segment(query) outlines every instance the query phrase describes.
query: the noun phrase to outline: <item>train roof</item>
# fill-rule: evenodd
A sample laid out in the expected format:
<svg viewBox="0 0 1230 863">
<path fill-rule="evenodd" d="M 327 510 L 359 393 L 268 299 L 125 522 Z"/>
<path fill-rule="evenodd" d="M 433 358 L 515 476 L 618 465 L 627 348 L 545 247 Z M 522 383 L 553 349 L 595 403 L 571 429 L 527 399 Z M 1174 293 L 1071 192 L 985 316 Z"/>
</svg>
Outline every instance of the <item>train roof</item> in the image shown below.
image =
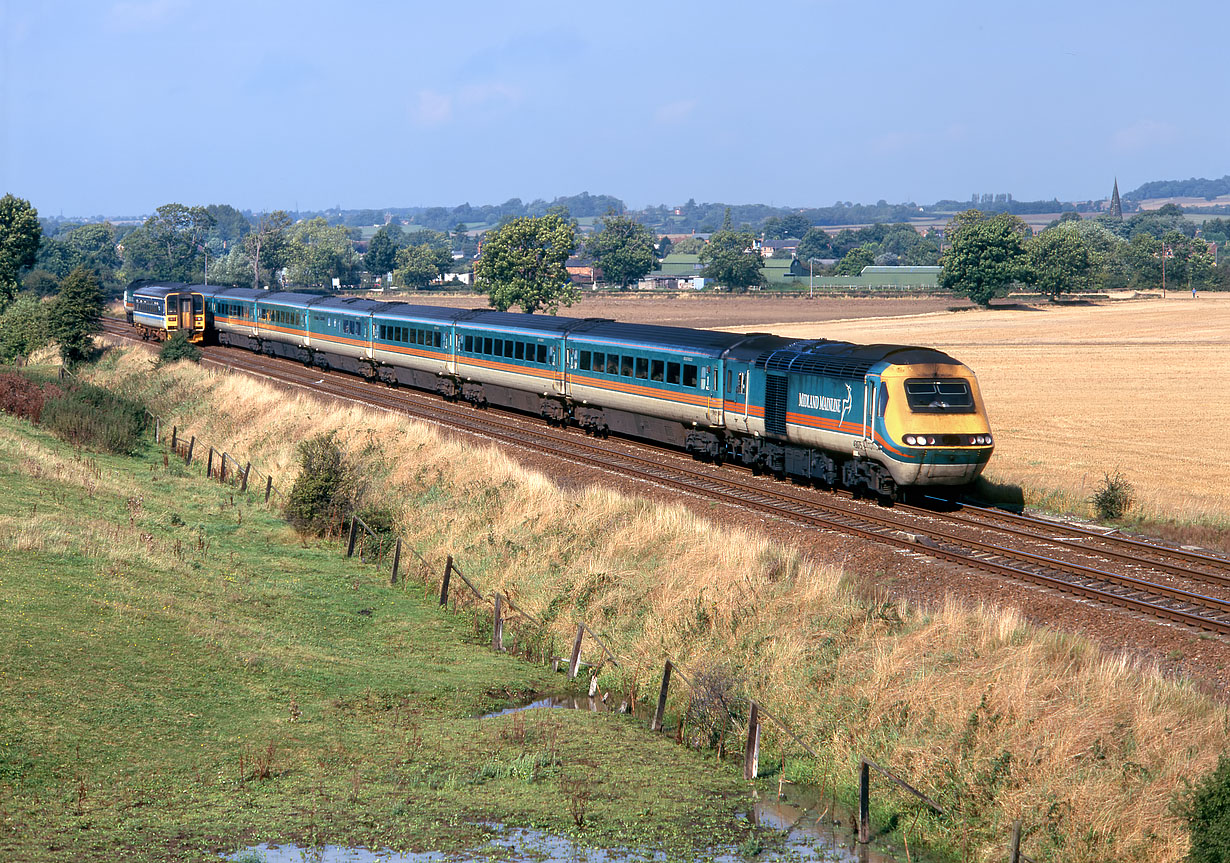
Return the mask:
<svg viewBox="0 0 1230 863">
<path fill-rule="evenodd" d="M 132 296 L 138 296 L 155 297 L 161 299 L 172 293 L 176 293 L 190 287 L 187 283 L 163 283 L 147 284 L 132 290 Z"/>
<path fill-rule="evenodd" d="M 584 339 L 588 341 L 635 347 L 674 348 L 701 355 L 720 357 L 731 348 L 745 339 L 745 335 L 716 331 L 648 324 L 637 324 L 614 321 L 599 321 L 584 330 Z"/>
<path fill-rule="evenodd" d="M 754 361 L 757 366 L 767 370 L 803 374 L 817 374 L 835 376 L 861 377 L 877 365 L 884 363 L 907 365 L 913 364 L 960 363 L 948 355 L 935 349 L 912 346 L 878 344 L 872 345 L 859 345 L 842 341 L 820 340 L 806 340 L 764 350 Z"/>
<path fill-rule="evenodd" d="M 224 296 L 228 298 L 244 300 L 259 300 L 269 295 L 269 291 L 221 286 L 202 286 L 201 292 L 206 296 L 214 298 Z"/>
</svg>

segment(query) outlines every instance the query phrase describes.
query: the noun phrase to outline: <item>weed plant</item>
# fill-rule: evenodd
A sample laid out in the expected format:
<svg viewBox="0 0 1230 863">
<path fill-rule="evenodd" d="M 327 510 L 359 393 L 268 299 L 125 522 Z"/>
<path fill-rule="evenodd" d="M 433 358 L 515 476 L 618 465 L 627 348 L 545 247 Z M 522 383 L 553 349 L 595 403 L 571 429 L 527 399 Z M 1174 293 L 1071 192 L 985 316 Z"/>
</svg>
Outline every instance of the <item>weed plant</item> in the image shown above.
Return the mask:
<svg viewBox="0 0 1230 863">
<path fill-rule="evenodd" d="M 1106 472 L 1098 488 L 1089 500 L 1099 519 L 1106 521 L 1116 521 L 1122 519 L 1132 507 L 1135 495 L 1133 485 L 1117 470 L 1113 475 Z"/>
<path fill-rule="evenodd" d="M 189 340 L 187 333 L 181 330 L 177 332 L 165 342 L 159 351 L 158 358 L 159 365 L 185 360 L 195 363 L 199 363 L 201 356 L 200 349 Z"/>
<path fill-rule="evenodd" d="M 147 424 L 146 410 L 141 403 L 88 383 L 73 382 L 61 393 L 45 402 L 41 414 L 41 422 L 59 437 L 71 443 L 88 448 L 116 454 L 130 454 L 136 451 Z"/>
</svg>

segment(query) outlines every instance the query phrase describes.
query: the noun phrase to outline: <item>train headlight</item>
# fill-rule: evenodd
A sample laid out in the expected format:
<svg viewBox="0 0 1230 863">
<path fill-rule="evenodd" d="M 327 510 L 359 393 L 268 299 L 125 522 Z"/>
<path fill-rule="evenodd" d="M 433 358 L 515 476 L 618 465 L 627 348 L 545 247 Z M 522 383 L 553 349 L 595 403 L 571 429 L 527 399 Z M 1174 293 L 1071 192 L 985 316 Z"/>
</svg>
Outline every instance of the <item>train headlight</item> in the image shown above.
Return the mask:
<svg viewBox="0 0 1230 863">
<path fill-rule="evenodd" d="M 908 445 L 912 446 L 916 444 L 916 439 L 914 435 L 908 434 L 904 436 L 904 442 Z"/>
</svg>

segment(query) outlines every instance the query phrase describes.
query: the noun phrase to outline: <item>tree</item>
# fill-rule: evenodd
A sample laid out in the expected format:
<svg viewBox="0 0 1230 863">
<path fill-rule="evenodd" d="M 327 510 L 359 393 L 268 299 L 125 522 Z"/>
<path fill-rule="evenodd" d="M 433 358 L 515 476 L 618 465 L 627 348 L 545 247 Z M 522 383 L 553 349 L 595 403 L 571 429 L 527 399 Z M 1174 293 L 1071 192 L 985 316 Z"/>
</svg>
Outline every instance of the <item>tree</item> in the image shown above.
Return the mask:
<svg viewBox="0 0 1230 863">
<path fill-rule="evenodd" d="M 489 296 L 490 306 L 503 311 L 515 305 L 528 314 L 543 310 L 555 315 L 560 305 L 570 305 L 580 297 L 570 280 L 565 264 L 576 248 L 576 233 L 573 224 L 555 213 L 544 216 L 514 218 L 487 235 L 475 267 L 475 274 Z"/>
<path fill-rule="evenodd" d="M 246 235 L 243 240 L 244 248 L 251 262 L 253 274 L 253 289 L 260 289 L 260 268 L 263 255 L 267 269 L 274 270 L 284 265 L 287 248 L 287 232 L 291 225 L 291 219 L 285 211 L 277 210 L 261 216 L 255 228 Z"/>
<path fill-rule="evenodd" d="M 429 244 L 416 244 L 398 250 L 396 254 L 396 268 L 394 272 L 394 280 L 396 284 L 409 287 L 422 288 L 441 276 L 452 263 L 451 252 Z"/>
<path fill-rule="evenodd" d="M 34 351 L 46 345 L 50 338 L 48 316 L 48 304 L 42 302 L 34 293 L 24 292 L 17 296 L 0 317 L 0 360 L 10 362 L 19 357 L 27 357 Z"/>
<path fill-rule="evenodd" d="M 93 350 L 93 335 L 101 330 L 101 316 L 103 309 L 102 294 L 97 280 L 92 272 L 84 267 L 77 267 L 61 283 L 60 292 L 54 301 L 49 317 L 51 336 L 58 342 L 62 361 L 70 368 L 87 359 Z"/>
<path fill-rule="evenodd" d="M 4 308 L 15 295 L 18 288 L 18 276 L 22 270 L 32 266 L 37 258 L 42 231 L 37 212 L 27 201 L 7 193 L 0 201 L 0 311 Z"/>
<path fill-rule="evenodd" d="M 833 274 L 843 276 L 857 276 L 861 274 L 863 268 L 875 264 L 875 247 L 871 245 L 863 245 L 850 250 L 834 268 Z"/>
<path fill-rule="evenodd" d="M 1191 837 L 1191 846 L 1188 859 L 1193 863 L 1222 863 L 1230 859 L 1230 756 L 1220 755 L 1216 768 L 1201 778 L 1185 795 L 1181 805 L 1188 823 Z"/>
<path fill-rule="evenodd" d="M 156 213 L 145 221 L 144 227 L 165 258 L 159 269 L 163 277 L 183 281 L 192 281 L 196 257 L 207 232 L 214 224 L 213 218 L 203 206 L 188 207 L 175 202 L 157 207 Z"/>
<path fill-rule="evenodd" d="M 672 253 L 673 249 L 672 241 L 668 235 L 662 235 L 657 244 L 657 256 L 659 259 L 663 258 Z"/>
<path fill-rule="evenodd" d="M 252 227 L 251 223 L 245 215 L 230 205 L 211 204 L 203 208 L 213 221 L 209 231 L 210 239 L 218 241 L 223 249 L 228 250 L 239 242 L 250 232 Z"/>
<path fill-rule="evenodd" d="M 702 275 L 732 290 L 744 291 L 750 287 L 765 284 L 762 256 L 751 249 L 755 239 L 751 231 L 737 231 L 732 228 L 730 208 L 726 208 L 722 228 L 711 235 L 709 243 L 700 251 L 700 259 L 705 265 Z"/>
<path fill-rule="evenodd" d="M 943 270 L 940 284 L 958 295 L 965 296 L 986 308 L 993 298 L 1005 295 L 1010 284 L 1027 276 L 1028 270 L 1024 241 L 1029 229 L 1018 217 L 1001 212 L 990 217 L 974 209 L 957 214 L 949 223 L 947 232 L 951 245 L 941 259 Z"/>
<path fill-rule="evenodd" d="M 801 239 L 812 227 L 809 219 L 800 213 L 791 213 L 782 217 L 780 221 L 780 229 L 782 233 L 781 239 L 792 237 Z"/>
<path fill-rule="evenodd" d="M 349 229 L 343 226 L 330 226 L 324 218 L 318 217 L 308 221 L 297 223 L 290 232 L 289 262 L 291 267 L 291 280 L 296 284 L 314 286 L 329 285 L 335 277 L 345 284 L 353 280 L 358 261 L 351 238 Z"/>
<path fill-rule="evenodd" d="M 367 271 L 375 275 L 382 275 L 393 270 L 397 263 L 397 254 L 404 245 L 403 233 L 401 227 L 395 224 L 380 227 L 369 243 L 367 252 L 364 257 L 364 265 Z"/>
<path fill-rule="evenodd" d="M 705 240 L 694 236 L 688 236 L 675 241 L 671 247 L 671 253 L 676 254 L 698 254 L 705 248 Z"/>
<path fill-rule="evenodd" d="M 1095 264 L 1094 255 L 1079 232 L 1070 228 L 1070 223 L 1062 223 L 1056 227 L 1046 230 L 1028 242 L 1027 247 L 1030 270 L 1034 284 L 1054 301 L 1061 293 L 1076 290 L 1088 289 Z"/>
<path fill-rule="evenodd" d="M 811 259 L 826 259 L 834 257 L 832 239 L 828 233 L 820 228 L 810 228 L 802 237 L 797 251 L 800 260 L 805 263 Z"/>
<path fill-rule="evenodd" d="M 655 263 L 653 235 L 646 227 L 630 217 L 608 213 L 601 222 L 601 229 L 593 235 L 586 245 L 586 250 L 602 270 L 604 280 L 625 289 L 651 271 Z"/>
</svg>

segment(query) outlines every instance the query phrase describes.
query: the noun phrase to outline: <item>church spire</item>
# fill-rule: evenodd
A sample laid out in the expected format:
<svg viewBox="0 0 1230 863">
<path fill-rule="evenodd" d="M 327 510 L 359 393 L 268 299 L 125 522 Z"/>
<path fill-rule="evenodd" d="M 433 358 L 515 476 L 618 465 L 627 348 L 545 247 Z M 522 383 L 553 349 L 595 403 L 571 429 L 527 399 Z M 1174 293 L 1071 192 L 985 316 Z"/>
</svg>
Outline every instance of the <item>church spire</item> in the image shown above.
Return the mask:
<svg viewBox="0 0 1230 863">
<path fill-rule="evenodd" d="M 1118 220 L 1122 220 L 1122 211 L 1120 198 L 1116 176 L 1109 207 L 1109 214 L 1111 218 Z"/>
</svg>

